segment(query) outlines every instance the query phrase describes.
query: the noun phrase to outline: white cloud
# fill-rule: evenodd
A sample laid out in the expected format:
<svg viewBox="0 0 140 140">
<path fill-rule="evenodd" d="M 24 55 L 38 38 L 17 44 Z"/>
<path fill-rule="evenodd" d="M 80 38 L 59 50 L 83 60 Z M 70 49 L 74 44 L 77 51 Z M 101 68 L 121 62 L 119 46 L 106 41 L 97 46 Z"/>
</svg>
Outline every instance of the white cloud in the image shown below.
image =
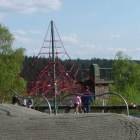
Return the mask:
<svg viewBox="0 0 140 140">
<path fill-rule="evenodd" d="M 124 52 L 126 54 L 131 57 L 135 58 L 139 58 L 140 48 L 137 46 L 133 47 L 126 45 L 121 46 L 122 43 L 116 45 L 116 41 L 115 43 L 100 43 L 99 41 L 93 40 L 87 40 L 81 37 L 74 33 L 68 35 L 62 36 L 62 40 L 66 50 L 72 59 L 73 58 L 83 58 L 88 59 L 96 57 L 103 58 L 114 58 L 117 52 L 120 51 Z M 32 29 L 28 30 L 18 29 L 12 32 L 14 35 L 16 40 L 15 42 L 16 46 L 20 47 L 24 47 L 26 50 L 26 54 L 29 55 L 37 55 L 39 51 L 42 44 L 44 31 L 39 29 Z M 60 45 L 59 42 L 58 45 Z M 59 51 L 61 51 L 60 49 Z"/>
<path fill-rule="evenodd" d="M 118 33 L 114 33 L 113 35 L 112 33 L 112 38 L 114 39 L 118 39 L 122 36 Z"/>
<path fill-rule="evenodd" d="M 70 56 L 73 58 L 83 58 L 94 57 L 94 55 L 95 53 L 100 51 L 100 48 L 97 48 L 95 43 L 91 41 L 85 41 L 85 39 L 83 39 L 76 34 L 72 33 L 74 34 L 67 35 L 62 37 L 62 40 L 64 43 L 65 48 Z"/>
<path fill-rule="evenodd" d="M 0 11 L 11 12 L 26 13 L 44 12 L 47 12 L 53 10 L 58 10 L 60 8 L 62 3 L 61 0 L 0 0 Z"/>
<path fill-rule="evenodd" d="M 4 13 L 0 13 L 0 21 L 3 21 L 6 16 L 6 14 Z"/>
<path fill-rule="evenodd" d="M 13 33 L 15 35 L 22 35 L 22 36 L 27 34 L 27 32 L 26 31 L 21 29 L 16 29 L 18 30 L 14 30 Z"/>
<path fill-rule="evenodd" d="M 34 53 L 34 49 L 39 47 L 41 43 L 42 40 L 41 40 L 39 36 L 41 35 L 39 33 L 42 31 L 38 30 L 30 30 L 16 29 L 18 30 L 13 30 L 12 32 L 15 38 L 14 45 L 17 49 L 17 47 L 22 47 L 26 49 L 27 53 L 27 54 L 32 55 Z M 31 52 L 32 49 L 32 54 Z"/>
<path fill-rule="evenodd" d="M 13 30 L 12 33 L 15 35 L 25 36 L 34 35 L 39 35 L 43 32 L 41 30 L 37 29 L 24 30 L 22 29 L 15 29 L 17 30 Z"/>
<path fill-rule="evenodd" d="M 126 48 L 122 48 L 116 47 L 118 48 L 112 47 L 107 48 L 108 51 L 113 52 L 118 52 L 119 51 L 126 52 L 130 49 Z"/>
<path fill-rule="evenodd" d="M 45 31 L 37 30 L 28 30 L 16 29 L 18 30 L 13 30 L 12 33 L 13 33 L 15 38 L 15 42 L 14 45 L 20 47 L 20 46 L 25 48 L 28 55 L 37 55 L 40 49 L 43 39 L 42 37 L 41 39 L 42 32 L 44 32 Z M 80 58 L 84 57 L 83 58 L 90 55 L 91 57 L 92 53 L 96 53 L 95 52 L 96 45 L 94 43 L 90 42 L 86 42 L 84 41 L 75 34 L 74 33 L 72 34 L 66 35 L 62 37 L 62 40 L 64 44 L 65 48 L 70 56 L 73 58 L 80 57 Z"/>
<path fill-rule="evenodd" d="M 28 36 L 27 36 L 25 32 L 19 32 L 21 31 L 17 32 L 12 33 L 14 34 L 15 42 L 18 42 L 22 44 L 26 44 L 32 42 L 33 40 Z"/>
<path fill-rule="evenodd" d="M 121 51 L 126 53 L 130 53 L 134 52 L 137 53 L 135 52 L 140 52 L 140 48 L 136 47 L 132 48 L 134 47 L 129 48 L 131 47 L 121 47 L 123 48 L 119 47 L 118 48 L 112 47 L 110 47 L 106 49 L 108 50 L 108 51 L 117 53 L 117 52 Z"/>
<path fill-rule="evenodd" d="M 71 35 L 63 36 L 62 37 L 62 41 L 63 41 L 65 45 L 77 45 L 79 43 L 79 39 L 77 35 L 75 34 L 69 34 Z"/>
<path fill-rule="evenodd" d="M 25 48 L 26 52 L 26 55 L 33 56 L 38 54 L 42 41 L 42 40 L 38 38 L 39 39 L 37 39 L 32 36 L 25 34 L 27 35 L 19 34 L 14 34 L 15 39 L 14 44 L 13 43 L 14 48 L 19 48 L 20 47 Z"/>
<path fill-rule="evenodd" d="M 135 52 L 136 51 L 140 52 L 140 48 L 135 48 Z"/>
<path fill-rule="evenodd" d="M 34 29 L 26 31 L 30 34 L 38 35 L 42 34 L 43 31 L 42 31 L 38 29 L 37 31 L 37 29 L 33 30 Z"/>
</svg>

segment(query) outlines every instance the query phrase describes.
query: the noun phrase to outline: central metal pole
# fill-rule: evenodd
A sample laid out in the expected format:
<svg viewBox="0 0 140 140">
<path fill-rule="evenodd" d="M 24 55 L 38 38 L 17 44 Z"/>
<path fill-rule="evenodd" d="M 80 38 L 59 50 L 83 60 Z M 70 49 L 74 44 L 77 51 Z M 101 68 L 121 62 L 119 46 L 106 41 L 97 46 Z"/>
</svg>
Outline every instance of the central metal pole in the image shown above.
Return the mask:
<svg viewBox="0 0 140 140">
<path fill-rule="evenodd" d="M 53 84 L 54 92 L 54 113 L 57 114 L 57 106 L 56 99 L 57 89 L 56 76 L 56 69 L 55 56 L 54 43 L 54 28 L 53 21 L 51 21 L 51 36 L 52 50 L 52 55 L 53 69 L 53 82 L 54 86 Z"/>
</svg>

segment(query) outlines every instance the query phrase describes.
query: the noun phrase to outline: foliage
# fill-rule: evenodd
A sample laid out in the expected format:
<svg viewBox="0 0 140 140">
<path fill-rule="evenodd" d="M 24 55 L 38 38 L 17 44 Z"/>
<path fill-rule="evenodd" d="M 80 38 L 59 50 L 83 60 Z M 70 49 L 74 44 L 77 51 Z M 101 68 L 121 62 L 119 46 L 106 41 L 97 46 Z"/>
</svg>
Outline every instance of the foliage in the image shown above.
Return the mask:
<svg viewBox="0 0 140 140">
<path fill-rule="evenodd" d="M 21 67 L 24 59 L 24 49 L 21 48 L 17 49 L 14 50 L 12 47 L 12 43 L 14 39 L 12 35 L 7 28 L 1 25 L 0 26 L 0 68 L 0 102 L 2 102 L 4 100 L 6 100 L 6 102 L 11 95 L 10 93 L 9 95 L 10 90 L 13 89 L 17 90 L 21 92 L 22 92 L 25 90 L 26 82 L 20 76 Z"/>
<path fill-rule="evenodd" d="M 124 101 L 120 98 L 116 96 L 109 96 L 109 99 L 108 99 L 106 104 L 109 105 L 115 105 L 113 106 L 118 105 L 124 105 Z"/>
<path fill-rule="evenodd" d="M 131 103 L 131 102 L 140 103 L 140 65 L 133 61 L 127 56 L 122 53 L 123 52 L 118 52 L 114 61 L 113 66 L 113 72 L 114 86 L 112 86 L 112 90 L 113 90 L 120 93 Z"/>
<path fill-rule="evenodd" d="M 103 103 L 102 99 L 97 99 L 93 101 L 92 105 L 97 106 L 102 106 L 103 104 Z"/>
<path fill-rule="evenodd" d="M 94 64 L 98 64 L 101 68 L 111 68 L 112 66 L 113 60 L 101 59 L 94 58 L 90 60 L 86 59 L 88 60 L 79 59 L 71 60 L 63 60 L 63 62 L 62 62 L 66 70 L 70 70 L 73 66 L 74 65 L 77 70 L 75 71 L 79 70 L 78 73 L 77 77 L 78 79 L 82 79 L 84 76 L 86 80 L 87 77 L 89 77 L 88 68 L 89 70 L 90 65 L 94 63 Z M 28 83 L 30 81 L 32 81 L 36 79 L 36 77 L 45 66 L 47 65 L 48 61 L 47 59 L 43 58 L 32 57 L 30 56 L 31 57 L 26 56 L 23 63 L 22 75 L 26 81 L 27 79 Z M 101 77 L 103 80 L 105 76 L 106 77 L 107 74 L 106 71 L 101 70 Z M 78 64 L 78 69 L 77 67 Z M 110 73 L 109 71 L 109 73 L 108 76 Z"/>
</svg>

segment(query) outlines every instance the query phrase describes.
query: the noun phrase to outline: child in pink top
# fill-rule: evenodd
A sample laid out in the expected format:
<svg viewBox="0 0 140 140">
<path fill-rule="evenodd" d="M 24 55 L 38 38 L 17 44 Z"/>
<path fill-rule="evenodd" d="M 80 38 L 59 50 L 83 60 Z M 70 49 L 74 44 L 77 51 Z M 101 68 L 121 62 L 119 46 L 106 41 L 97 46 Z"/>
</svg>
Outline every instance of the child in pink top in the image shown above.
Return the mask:
<svg viewBox="0 0 140 140">
<path fill-rule="evenodd" d="M 77 95 L 74 97 L 74 103 L 75 113 L 79 113 L 81 110 L 81 97 Z"/>
</svg>

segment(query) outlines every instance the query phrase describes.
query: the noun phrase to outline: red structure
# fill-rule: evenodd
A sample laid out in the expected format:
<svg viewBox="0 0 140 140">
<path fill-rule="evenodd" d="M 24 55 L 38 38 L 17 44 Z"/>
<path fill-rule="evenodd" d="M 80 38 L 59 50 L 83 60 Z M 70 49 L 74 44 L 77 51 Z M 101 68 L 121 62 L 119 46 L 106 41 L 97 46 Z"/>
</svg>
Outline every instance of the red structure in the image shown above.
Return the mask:
<svg viewBox="0 0 140 140">
<path fill-rule="evenodd" d="M 53 21 L 50 22 L 50 23 L 46 34 L 41 48 L 39 52 L 37 57 L 45 58 L 48 60 L 48 64 L 41 70 L 36 79 L 36 80 L 31 82 L 30 95 L 34 95 L 43 94 L 49 98 L 50 97 L 52 98 L 53 96 L 56 100 L 56 96 L 63 92 L 67 92 L 72 93 L 75 91 L 76 91 L 76 78 L 77 68 L 74 67 L 78 67 L 77 66 L 73 64 L 69 70 L 66 70 L 66 69 L 63 64 L 63 60 L 70 60 L 70 58 L 68 54 L 65 49 L 62 41 L 55 25 Z M 37 63 L 35 62 L 32 64 L 34 65 Z"/>
</svg>

